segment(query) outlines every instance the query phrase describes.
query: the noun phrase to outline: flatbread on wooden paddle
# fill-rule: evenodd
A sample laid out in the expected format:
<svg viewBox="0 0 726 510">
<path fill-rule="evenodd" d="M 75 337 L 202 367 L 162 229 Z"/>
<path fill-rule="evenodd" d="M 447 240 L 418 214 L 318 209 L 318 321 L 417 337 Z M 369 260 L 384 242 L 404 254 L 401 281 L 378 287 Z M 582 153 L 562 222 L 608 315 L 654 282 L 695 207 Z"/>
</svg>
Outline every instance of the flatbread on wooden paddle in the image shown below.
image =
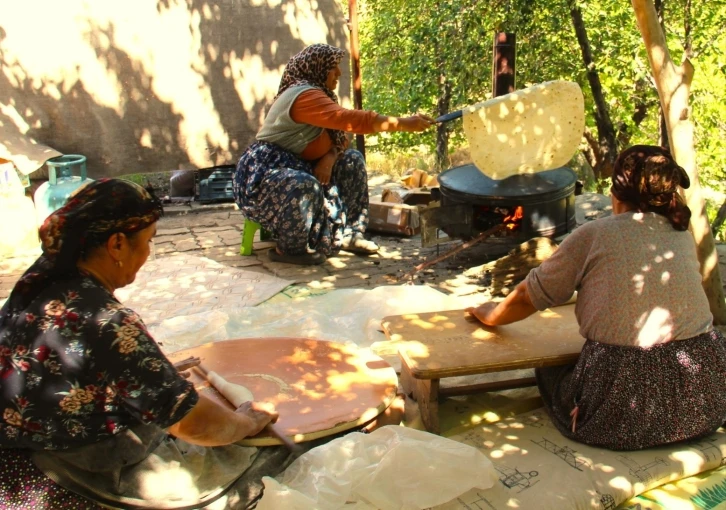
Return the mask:
<svg viewBox="0 0 726 510">
<path fill-rule="evenodd" d="M 492 179 L 500 180 L 516 174 L 541 172 L 563 166 L 572 158 L 581 140 L 585 125 L 584 102 L 582 91 L 577 83 L 560 80 L 542 83 L 465 108 L 463 117 L 464 129 L 469 142 L 472 160 L 479 170 Z"/>
</svg>

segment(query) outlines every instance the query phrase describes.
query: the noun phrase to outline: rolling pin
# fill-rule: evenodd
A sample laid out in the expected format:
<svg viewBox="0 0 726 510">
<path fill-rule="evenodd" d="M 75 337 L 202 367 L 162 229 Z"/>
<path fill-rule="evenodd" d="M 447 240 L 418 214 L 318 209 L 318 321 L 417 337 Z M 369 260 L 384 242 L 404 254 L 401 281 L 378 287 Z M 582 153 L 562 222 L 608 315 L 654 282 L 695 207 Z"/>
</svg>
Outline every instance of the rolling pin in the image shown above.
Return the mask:
<svg viewBox="0 0 726 510">
<path fill-rule="evenodd" d="M 253 400 L 253 395 L 246 387 L 229 382 L 225 378 L 213 371 L 208 371 L 200 364 L 195 367 L 205 376 L 210 385 L 212 386 L 237 409 L 244 403 Z M 280 441 L 292 452 L 296 454 L 301 453 L 302 448 L 296 444 L 289 438 L 280 432 L 273 423 L 269 423 L 263 428 Z"/>
</svg>

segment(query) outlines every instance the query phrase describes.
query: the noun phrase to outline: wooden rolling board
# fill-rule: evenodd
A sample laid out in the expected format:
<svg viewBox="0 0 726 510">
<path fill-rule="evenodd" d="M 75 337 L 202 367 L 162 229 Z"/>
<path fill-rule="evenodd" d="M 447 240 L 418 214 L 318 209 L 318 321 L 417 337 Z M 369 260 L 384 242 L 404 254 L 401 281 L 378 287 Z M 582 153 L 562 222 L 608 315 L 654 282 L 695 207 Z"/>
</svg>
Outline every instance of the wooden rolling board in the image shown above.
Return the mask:
<svg viewBox="0 0 726 510">
<path fill-rule="evenodd" d="M 197 355 L 207 370 L 216 372 L 232 383 L 243 385 L 251 391 L 256 401 L 272 402 L 279 412 L 278 429 L 296 442 L 303 442 L 334 434 L 370 421 L 386 409 L 396 396 L 398 382 L 395 372 L 388 363 L 368 351 L 332 342 L 293 338 L 257 338 L 215 342 L 173 353 L 168 358 L 173 362 Z M 191 370 L 191 380 L 198 391 L 227 406 L 233 408 L 196 370 Z M 243 440 L 240 444 L 251 446 L 264 446 L 282 444 L 279 440 L 264 432 L 254 437 Z"/>
<path fill-rule="evenodd" d="M 508 325 L 490 328 L 468 318 L 464 310 L 454 310 L 431 313 L 402 315 L 385 317 L 382 322 L 383 330 L 394 345 L 387 346 L 386 351 L 395 346 L 415 379 L 438 379 L 447 377 L 478 374 L 509 370 L 567 364 L 576 361 L 584 343 L 575 317 L 573 304 L 539 312 L 522 321 Z"/>
</svg>

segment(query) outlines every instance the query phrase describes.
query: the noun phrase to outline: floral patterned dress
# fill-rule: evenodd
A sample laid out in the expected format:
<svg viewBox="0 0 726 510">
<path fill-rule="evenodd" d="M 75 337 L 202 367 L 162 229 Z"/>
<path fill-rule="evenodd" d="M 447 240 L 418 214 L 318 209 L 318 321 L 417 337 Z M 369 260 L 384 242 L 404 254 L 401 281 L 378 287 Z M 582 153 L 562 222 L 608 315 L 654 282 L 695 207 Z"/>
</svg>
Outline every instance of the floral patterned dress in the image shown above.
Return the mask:
<svg viewBox="0 0 726 510">
<path fill-rule="evenodd" d="M 293 255 L 318 252 L 328 256 L 336 254 L 341 248 L 344 236 L 364 233 L 368 224 L 369 214 L 369 201 L 366 165 L 361 153 L 354 150 L 346 150 L 334 165 L 330 184 L 322 186 L 313 174 L 313 164 L 274 144 L 266 142 L 255 142 L 247 149 L 238 162 L 233 182 L 235 199 L 242 213 L 245 217 L 257 222 L 273 234 L 282 253 Z"/>
<path fill-rule="evenodd" d="M 0 335 L 0 447 L 14 450 L 3 455 L 16 456 L 32 450 L 65 450 L 100 442 L 138 424 L 152 424 L 165 428 L 177 422 L 191 410 L 199 398 L 192 384 L 181 376 L 163 354 L 136 313 L 120 304 L 113 295 L 91 276 L 78 273 L 52 284 L 38 295 L 24 310 L 15 310 L 8 316 Z M 0 476 L 0 497 L 15 499 L 24 495 L 5 492 L 15 481 L 15 474 L 6 468 Z M 37 505 L 27 501 L 16 508 L 31 508 Z M 52 504 L 36 508 L 57 508 Z"/>
</svg>

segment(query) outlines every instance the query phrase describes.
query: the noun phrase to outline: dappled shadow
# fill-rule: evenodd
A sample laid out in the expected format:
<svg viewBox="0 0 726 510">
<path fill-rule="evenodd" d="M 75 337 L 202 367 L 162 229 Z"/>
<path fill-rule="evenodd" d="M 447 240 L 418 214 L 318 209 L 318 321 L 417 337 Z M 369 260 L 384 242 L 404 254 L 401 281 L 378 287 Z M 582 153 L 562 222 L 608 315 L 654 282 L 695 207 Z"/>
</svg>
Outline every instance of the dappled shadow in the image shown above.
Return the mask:
<svg viewBox="0 0 726 510">
<path fill-rule="evenodd" d="M 676 487 L 662 484 L 691 476 L 720 466 L 723 462 L 724 434 L 720 431 L 700 440 L 682 442 L 657 448 L 635 451 L 612 451 L 575 442 L 561 435 L 542 409 L 471 428 L 450 438 L 477 448 L 490 458 L 498 474 L 498 484 L 489 491 L 472 491 L 459 497 L 459 503 L 468 504 L 488 502 L 490 508 L 503 501 L 508 502 L 510 507 L 532 508 L 535 501 L 543 507 L 557 505 L 564 501 L 588 501 L 592 507 L 614 508 L 620 503 L 657 486 L 666 491 L 675 491 Z"/>
<path fill-rule="evenodd" d="M 472 320 L 464 310 L 455 310 L 384 317 L 381 325 L 390 341 L 376 348 L 378 355 L 388 355 L 390 350 L 400 352 L 415 378 L 434 379 L 462 375 L 469 375 L 537 367 L 562 365 L 575 362 L 584 344 L 574 313 L 574 304 L 538 312 L 524 321 L 494 328 L 483 327 L 478 321 Z"/>
<path fill-rule="evenodd" d="M 291 56 L 312 42 L 325 42 L 347 49 L 345 15 L 335 0 L 313 2 L 300 0 L 221 2 L 198 0 L 161 0 L 155 5 L 133 2 L 118 6 L 89 6 L 75 1 L 60 9 L 48 5 L 48 38 L 43 44 L 24 35 L 20 19 L 38 6 L 15 6 L 19 12 L 4 18 L 0 31 L 0 102 L 3 106 L 0 118 L 0 138 L 4 130 L 27 135 L 64 153 L 80 153 L 88 156 L 89 174 L 94 177 L 176 169 L 189 162 L 198 167 L 235 162 L 258 130 L 266 107 L 275 95 L 283 67 Z M 341 81 L 341 98 L 348 98 L 349 79 Z M 43 34 L 43 25 L 35 32 Z"/>
<path fill-rule="evenodd" d="M 377 416 L 387 407 L 396 395 L 397 377 L 392 367 L 367 351 L 333 342 L 296 338 L 263 338 L 215 342 L 175 353 L 170 356 L 172 361 L 194 356 L 200 357 L 205 370 L 218 372 L 229 382 L 243 386 L 249 390 L 256 401 L 273 403 L 280 414 L 277 426 L 283 433 L 300 441 L 323 437 L 369 421 Z M 192 373 L 191 378 L 198 390 L 226 406 L 232 407 L 199 373 Z M 270 440 L 263 434 L 250 441 L 264 444 Z"/>
</svg>

